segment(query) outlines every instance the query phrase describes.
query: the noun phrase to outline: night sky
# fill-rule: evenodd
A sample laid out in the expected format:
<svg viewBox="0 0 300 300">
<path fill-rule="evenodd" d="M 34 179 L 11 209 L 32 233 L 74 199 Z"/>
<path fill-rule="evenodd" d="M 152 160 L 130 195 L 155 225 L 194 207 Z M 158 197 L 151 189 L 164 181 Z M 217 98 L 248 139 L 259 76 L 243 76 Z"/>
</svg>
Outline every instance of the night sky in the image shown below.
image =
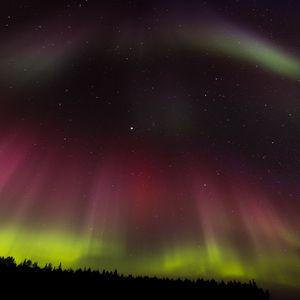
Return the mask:
<svg viewBox="0 0 300 300">
<path fill-rule="evenodd" d="M 1 1 L 0 17 L 0 255 L 12 255 L 18 260 L 30 258 L 42 264 L 48 262 L 65 266 L 117 270 L 123 273 L 177 277 L 231 279 L 245 280 L 252 279 L 270 284 L 296 286 L 300 285 L 300 60 L 300 1 L 108 1 L 69 1 Z"/>
</svg>

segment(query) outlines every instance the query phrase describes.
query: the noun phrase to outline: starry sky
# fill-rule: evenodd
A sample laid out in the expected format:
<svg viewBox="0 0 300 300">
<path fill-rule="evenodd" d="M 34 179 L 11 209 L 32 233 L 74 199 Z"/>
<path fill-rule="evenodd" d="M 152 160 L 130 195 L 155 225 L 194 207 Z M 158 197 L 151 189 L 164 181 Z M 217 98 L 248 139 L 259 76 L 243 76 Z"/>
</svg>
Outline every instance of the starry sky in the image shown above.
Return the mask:
<svg viewBox="0 0 300 300">
<path fill-rule="evenodd" d="M 41 263 L 51 262 L 65 266 L 116 269 L 124 273 L 174 277 L 234 279 L 245 280 L 255 278 L 258 282 L 295 287 L 300 284 L 300 122 L 300 74 L 299 1 L 114 1 L 72 0 L 66 1 L 2 1 L 0 16 L 0 255 L 13 255 L 18 260 L 30 258 Z"/>
</svg>

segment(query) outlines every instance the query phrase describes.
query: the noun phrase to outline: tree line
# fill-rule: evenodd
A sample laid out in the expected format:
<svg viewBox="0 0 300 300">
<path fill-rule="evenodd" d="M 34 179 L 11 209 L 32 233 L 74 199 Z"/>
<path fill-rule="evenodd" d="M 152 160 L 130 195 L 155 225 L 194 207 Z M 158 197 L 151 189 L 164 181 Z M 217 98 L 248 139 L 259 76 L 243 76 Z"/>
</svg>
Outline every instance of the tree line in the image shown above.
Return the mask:
<svg viewBox="0 0 300 300">
<path fill-rule="evenodd" d="M 58 266 L 54 266 L 50 263 L 41 268 L 36 262 L 26 259 L 21 263 L 17 264 L 13 257 L 0 257 L 0 292 L 6 290 L 13 295 L 25 295 L 29 293 L 31 298 L 43 294 L 48 297 L 52 296 L 57 298 L 57 292 L 60 296 L 69 298 L 73 297 L 94 298 L 96 294 L 100 297 L 105 295 L 127 297 L 135 298 L 160 297 L 164 295 L 169 299 L 178 297 L 184 299 L 194 298 L 201 299 L 224 299 L 263 300 L 270 299 L 270 292 L 259 287 L 254 280 L 244 283 L 237 281 L 230 281 L 226 282 L 222 281 L 198 279 L 194 280 L 184 279 L 159 278 L 155 277 L 125 275 L 119 274 L 117 270 L 113 271 L 104 270 L 100 271 L 89 268 L 80 268 L 73 270 L 72 268 L 64 269 L 61 264 Z"/>
</svg>

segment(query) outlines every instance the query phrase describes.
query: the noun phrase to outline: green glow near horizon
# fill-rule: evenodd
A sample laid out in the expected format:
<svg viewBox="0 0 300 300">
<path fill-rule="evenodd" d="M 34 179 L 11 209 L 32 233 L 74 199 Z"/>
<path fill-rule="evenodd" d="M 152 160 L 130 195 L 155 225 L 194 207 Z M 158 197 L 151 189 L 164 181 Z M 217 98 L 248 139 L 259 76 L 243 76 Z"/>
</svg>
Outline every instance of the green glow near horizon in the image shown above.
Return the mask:
<svg viewBox="0 0 300 300">
<path fill-rule="evenodd" d="M 86 236 L 78 236 L 64 232 L 52 230 L 38 231 L 22 230 L 10 228 L 0 230 L 0 256 L 13 256 L 19 263 L 26 258 L 37 262 L 42 266 L 49 262 L 56 266 L 61 262 L 65 268 L 90 267 L 94 269 L 108 269 L 107 264 L 103 264 L 96 260 L 91 261 L 91 265 L 85 265 L 80 261 L 84 257 L 94 257 L 98 258 L 105 257 L 100 261 L 105 262 L 105 258 L 109 257 L 115 261 L 114 265 L 108 264 L 112 269 L 116 267 L 121 272 L 125 274 L 158 276 L 163 277 L 211 278 L 219 280 L 246 280 L 254 279 L 258 281 L 282 284 L 296 287 L 299 283 L 298 276 L 293 270 L 300 270 L 300 260 L 295 252 L 288 256 L 281 255 L 279 250 L 259 249 L 260 254 L 247 257 L 240 255 L 238 251 L 232 247 L 208 241 L 205 245 L 195 245 L 187 243 L 180 246 L 168 247 L 151 254 L 142 254 L 132 257 L 127 253 L 122 243 L 112 239 L 92 239 Z"/>
<path fill-rule="evenodd" d="M 92 239 L 87 236 L 77 236 L 62 231 L 54 230 L 36 231 L 22 230 L 10 228 L 0 230 L 0 256 L 13 256 L 17 262 L 23 261 L 26 258 L 36 261 L 40 264 L 52 263 L 53 265 L 57 265 L 61 263 L 66 267 L 76 267 L 78 262 L 83 257 L 88 256 L 100 256 L 105 253 L 106 256 L 108 252 L 112 256 L 118 256 L 123 250 L 122 245 L 112 240 L 106 239 Z"/>
</svg>

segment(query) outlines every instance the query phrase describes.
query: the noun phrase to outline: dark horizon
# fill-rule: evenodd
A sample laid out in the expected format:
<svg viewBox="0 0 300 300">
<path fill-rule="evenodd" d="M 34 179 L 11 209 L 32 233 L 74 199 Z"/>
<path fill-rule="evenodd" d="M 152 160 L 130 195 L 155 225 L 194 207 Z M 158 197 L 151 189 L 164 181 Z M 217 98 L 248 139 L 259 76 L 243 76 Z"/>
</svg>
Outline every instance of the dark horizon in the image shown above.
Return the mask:
<svg viewBox="0 0 300 300">
<path fill-rule="evenodd" d="M 254 280 L 244 283 L 233 281 L 226 282 L 222 281 L 208 280 L 198 279 L 194 281 L 188 280 L 162 278 L 130 275 L 126 276 L 118 274 L 117 270 L 111 272 L 104 270 L 102 272 L 89 269 L 63 269 L 61 264 L 55 268 L 50 264 L 46 264 L 44 268 L 39 267 L 38 264 L 26 259 L 17 265 L 13 257 L 0 257 L 0 278 L 3 285 L 7 288 L 7 285 L 15 286 L 22 285 L 22 287 L 31 286 L 34 290 L 36 296 L 46 291 L 47 286 L 51 286 L 59 295 L 78 296 L 82 293 L 86 296 L 93 296 L 97 293 L 114 295 L 115 292 L 119 293 L 124 299 L 126 295 L 132 297 L 132 291 L 143 296 L 158 295 L 162 296 L 167 293 L 168 297 L 189 296 L 193 296 L 198 295 L 202 297 L 208 297 L 211 299 L 247 299 L 266 300 L 270 299 L 270 291 L 264 290 L 257 286 Z M 24 295 L 24 289 L 21 294 Z"/>
</svg>

